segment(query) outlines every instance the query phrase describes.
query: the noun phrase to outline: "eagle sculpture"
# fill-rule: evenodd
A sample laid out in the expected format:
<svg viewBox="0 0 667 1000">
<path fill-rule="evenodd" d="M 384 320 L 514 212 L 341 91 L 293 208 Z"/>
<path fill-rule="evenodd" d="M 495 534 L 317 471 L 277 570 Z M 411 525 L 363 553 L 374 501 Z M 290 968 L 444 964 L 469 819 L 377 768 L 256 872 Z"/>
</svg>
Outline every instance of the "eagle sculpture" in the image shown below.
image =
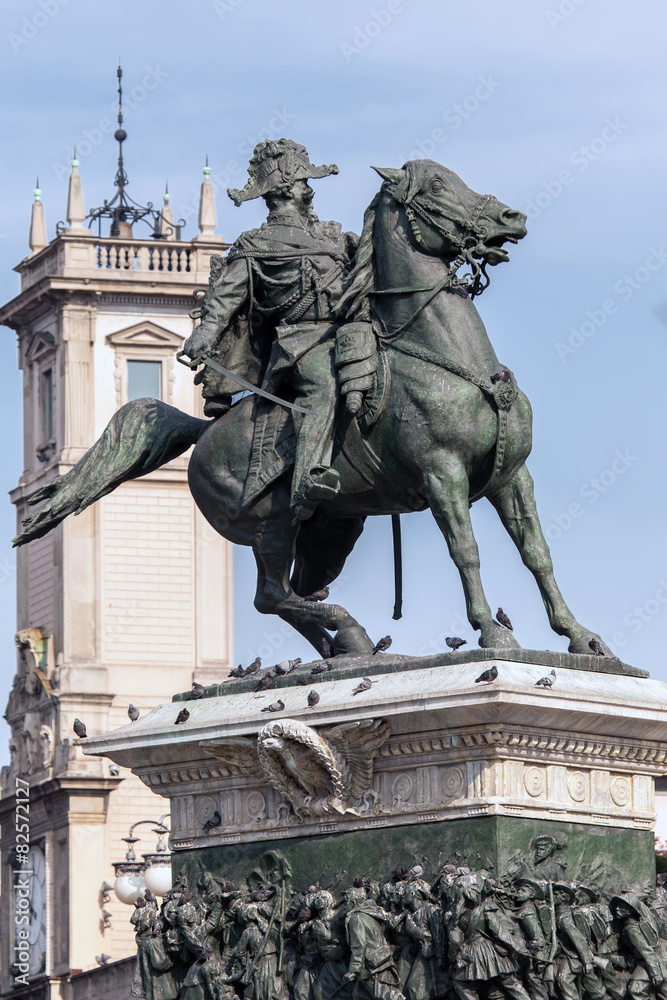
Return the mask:
<svg viewBox="0 0 667 1000">
<path fill-rule="evenodd" d="M 369 719 L 323 728 L 319 732 L 297 720 L 285 718 L 267 723 L 259 732 L 256 739 L 233 737 L 202 741 L 202 749 L 220 761 L 245 774 L 264 778 L 289 801 L 295 814 L 300 818 L 305 815 L 317 817 L 335 810 L 340 813 L 355 812 L 363 795 L 371 788 L 374 757 L 390 733 L 387 721 Z"/>
</svg>

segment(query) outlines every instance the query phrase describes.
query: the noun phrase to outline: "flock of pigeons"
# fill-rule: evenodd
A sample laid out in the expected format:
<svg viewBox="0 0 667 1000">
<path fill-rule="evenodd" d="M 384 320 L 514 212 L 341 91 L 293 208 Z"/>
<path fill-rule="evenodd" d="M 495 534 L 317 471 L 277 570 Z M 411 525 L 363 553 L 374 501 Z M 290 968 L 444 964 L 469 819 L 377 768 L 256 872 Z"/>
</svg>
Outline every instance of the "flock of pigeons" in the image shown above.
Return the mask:
<svg viewBox="0 0 667 1000">
<path fill-rule="evenodd" d="M 269 690 L 273 685 L 274 678 L 288 675 L 302 663 L 301 658 L 283 660 L 272 667 L 258 680 L 255 691 Z M 332 665 L 329 661 L 334 654 L 326 639 L 323 644 L 323 660 L 307 674 L 298 678 L 297 684 L 307 686 L 316 681 L 317 676 L 332 670 Z M 237 678 L 253 677 L 261 671 L 261 659 L 258 655 L 247 668 L 240 664 L 229 672 L 228 677 Z M 475 682 L 492 684 L 498 677 L 498 669 L 495 665 L 482 672 Z M 556 681 L 556 672 L 552 669 L 550 673 L 537 681 L 535 686 L 550 690 Z M 513 626 L 507 614 L 499 607 L 495 619 L 501 627 L 513 631 Z M 373 655 L 387 651 L 392 643 L 391 636 L 386 635 L 377 642 L 373 650 Z M 369 690 L 376 681 L 364 676 L 352 693 L 355 696 Z M 197 700 L 203 697 L 205 689 L 201 683 L 194 681 L 187 701 Z M 455 652 L 468 641 L 456 636 L 445 638 L 447 646 Z M 262 712 L 276 713 L 284 710 L 286 704 L 280 699 L 261 709 Z M 76 717 L 73 726 L 76 736 L 81 739 L 88 737 L 85 724 Z M 312 601 L 323 601 L 328 597 L 330 589 L 326 587 L 305 598 Z M 320 694 L 313 688 L 307 696 L 307 707 L 314 708 L 320 701 Z M 605 656 L 604 650 L 598 640 L 590 639 L 589 646 L 594 656 Z M 179 712 L 174 724 L 179 725 L 188 721 L 191 712 L 184 706 Z M 140 711 L 131 703 L 127 713 L 132 723 L 140 717 Z"/>
</svg>

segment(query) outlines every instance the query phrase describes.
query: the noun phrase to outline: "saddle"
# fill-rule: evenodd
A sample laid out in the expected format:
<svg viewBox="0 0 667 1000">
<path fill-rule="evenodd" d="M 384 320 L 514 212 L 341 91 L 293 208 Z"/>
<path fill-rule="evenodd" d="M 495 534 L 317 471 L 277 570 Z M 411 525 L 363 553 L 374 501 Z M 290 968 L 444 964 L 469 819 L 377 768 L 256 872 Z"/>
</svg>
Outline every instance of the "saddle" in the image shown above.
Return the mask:
<svg viewBox="0 0 667 1000">
<path fill-rule="evenodd" d="M 379 461 L 364 442 L 360 432 L 367 432 L 378 419 L 386 404 L 389 387 L 389 370 L 384 350 L 378 347 L 378 341 L 370 323 L 352 323 L 341 326 L 336 333 L 335 352 L 335 367 L 344 404 L 337 412 L 334 427 L 334 438 L 353 466 L 369 482 L 379 470 Z M 254 429 L 251 462 L 243 493 L 243 504 L 250 503 L 257 499 L 261 492 L 293 466 L 296 453 L 296 438 L 290 411 L 256 396 L 253 406 Z"/>
</svg>

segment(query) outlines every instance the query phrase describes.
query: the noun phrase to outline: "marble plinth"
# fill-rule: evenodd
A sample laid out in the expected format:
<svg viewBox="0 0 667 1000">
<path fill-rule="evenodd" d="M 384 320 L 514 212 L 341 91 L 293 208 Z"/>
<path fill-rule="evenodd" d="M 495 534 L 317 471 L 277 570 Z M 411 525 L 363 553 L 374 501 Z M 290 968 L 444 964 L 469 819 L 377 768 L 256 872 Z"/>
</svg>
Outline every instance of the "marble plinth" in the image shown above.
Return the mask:
<svg viewBox="0 0 667 1000">
<path fill-rule="evenodd" d="M 606 830 L 608 863 L 623 863 L 631 844 L 642 866 L 650 863 L 655 815 L 653 778 L 667 773 L 667 685 L 644 676 L 577 669 L 563 664 L 596 659 L 546 653 L 478 655 L 477 651 L 433 657 L 342 657 L 305 687 L 296 682 L 315 665 L 303 665 L 268 691 L 255 691 L 257 679 L 233 681 L 209 689 L 201 700 L 187 702 L 188 722 L 174 725 L 186 695 L 180 695 L 132 724 L 85 741 L 85 753 L 103 755 L 132 770 L 155 792 L 170 799 L 172 829 L 171 848 L 176 854 L 232 845 L 262 845 L 380 830 L 393 857 L 401 843 L 400 827 L 417 853 L 443 855 L 458 842 L 469 854 L 476 839 L 497 866 L 514 846 L 526 850 L 533 835 L 555 829 L 586 835 L 600 847 L 599 830 Z M 326 795 L 305 789 L 294 775 L 310 760 L 323 766 L 333 784 Z M 369 734 L 360 752 L 366 763 L 365 775 L 352 774 L 343 758 L 360 730 Z M 295 739 L 300 761 L 290 776 L 286 752 L 272 750 L 276 738 Z M 557 677 L 551 690 L 535 686 L 554 663 Z M 475 683 L 481 671 L 496 666 L 499 673 L 494 683 Z M 353 693 L 363 675 L 373 681 L 369 690 Z M 261 711 L 280 699 L 285 704 L 282 712 Z M 307 694 L 314 687 L 321 699 L 309 708 Z M 329 750 L 333 764 L 326 770 Z"/>
</svg>

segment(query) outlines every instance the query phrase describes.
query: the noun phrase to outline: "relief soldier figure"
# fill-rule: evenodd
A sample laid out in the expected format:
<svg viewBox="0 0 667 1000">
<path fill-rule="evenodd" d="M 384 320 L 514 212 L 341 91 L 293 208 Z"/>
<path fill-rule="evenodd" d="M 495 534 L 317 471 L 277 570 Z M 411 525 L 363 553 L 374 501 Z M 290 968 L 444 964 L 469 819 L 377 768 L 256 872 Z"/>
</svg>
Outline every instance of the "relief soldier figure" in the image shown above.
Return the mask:
<svg viewBox="0 0 667 1000">
<path fill-rule="evenodd" d="M 404 1000 L 393 958 L 393 950 L 386 940 L 386 926 L 390 916 L 373 900 L 369 899 L 364 885 L 354 885 L 345 894 L 346 917 L 345 922 L 347 940 L 350 952 L 350 958 L 345 980 L 355 983 L 353 997 L 377 1000 Z"/>
</svg>

